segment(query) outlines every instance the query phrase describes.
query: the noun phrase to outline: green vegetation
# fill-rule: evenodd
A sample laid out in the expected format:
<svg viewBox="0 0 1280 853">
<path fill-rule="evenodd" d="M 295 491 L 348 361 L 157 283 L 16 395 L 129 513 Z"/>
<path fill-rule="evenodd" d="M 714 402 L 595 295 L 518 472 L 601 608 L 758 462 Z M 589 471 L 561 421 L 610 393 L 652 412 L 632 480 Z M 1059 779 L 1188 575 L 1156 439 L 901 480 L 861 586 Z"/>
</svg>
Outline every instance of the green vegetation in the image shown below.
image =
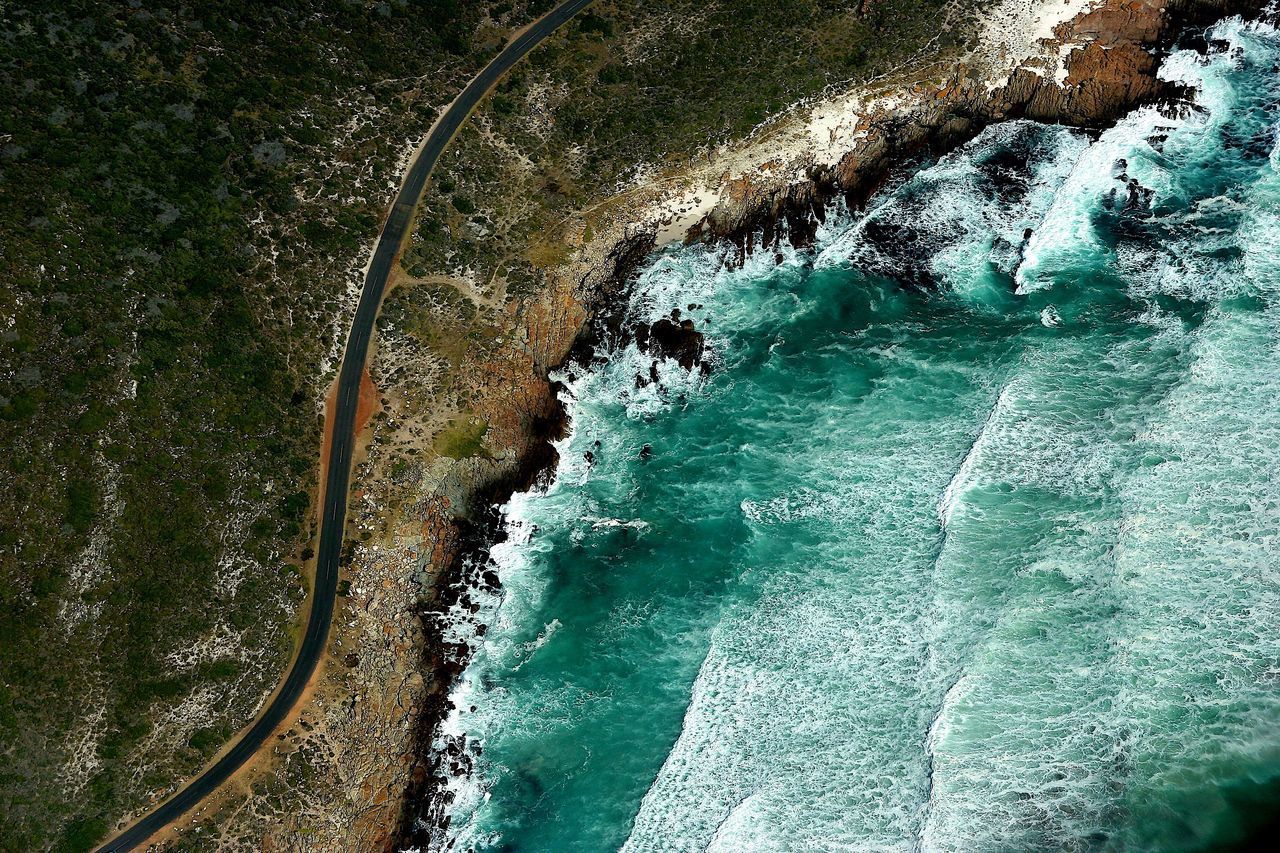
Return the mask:
<svg viewBox="0 0 1280 853">
<path fill-rule="evenodd" d="M 484 23 L 484 4 L 457 0 L 237 0 L 211 5 L 162 0 L 19 0 L 0 7 L 0 303 L 0 617 L 0 850 L 84 849 L 151 793 L 190 773 L 246 720 L 289 658 L 287 624 L 303 594 L 303 578 L 293 565 L 312 533 L 306 514 L 319 440 L 320 365 L 330 349 L 350 266 L 371 246 L 404 141 L 415 139 L 501 40 L 500 29 Z M 505 3 L 503 20 L 515 25 L 529 18 L 524 4 Z M 232 649 L 213 652 L 206 641 L 229 635 Z"/>
<path fill-rule="evenodd" d="M 504 80 L 436 172 L 436 193 L 429 194 L 405 264 L 419 274 L 472 267 L 481 282 L 496 274 L 508 280 L 508 292 L 518 296 L 536 291 L 548 270 L 566 261 L 570 250 L 559 233 L 567 217 L 608 197 L 643 165 L 677 165 L 721 143 L 739 139 L 786 106 L 836 84 L 869 79 L 897 67 L 921 50 L 955 48 L 971 27 L 943 25 L 949 10 L 957 22 L 974 0 L 879 0 L 863 3 L 804 0 L 601 0 L 554 36 Z M 511 156 L 511 150 L 530 160 L 533 168 Z M 475 240 L 478 226 L 492 233 Z M 462 196 L 474 210 L 456 204 Z"/>
<path fill-rule="evenodd" d="M 472 417 L 464 413 L 457 418 L 438 434 L 435 441 L 435 448 L 440 455 L 456 459 L 464 459 L 489 455 L 483 444 L 483 440 L 488 428 L 487 422 Z"/>
</svg>

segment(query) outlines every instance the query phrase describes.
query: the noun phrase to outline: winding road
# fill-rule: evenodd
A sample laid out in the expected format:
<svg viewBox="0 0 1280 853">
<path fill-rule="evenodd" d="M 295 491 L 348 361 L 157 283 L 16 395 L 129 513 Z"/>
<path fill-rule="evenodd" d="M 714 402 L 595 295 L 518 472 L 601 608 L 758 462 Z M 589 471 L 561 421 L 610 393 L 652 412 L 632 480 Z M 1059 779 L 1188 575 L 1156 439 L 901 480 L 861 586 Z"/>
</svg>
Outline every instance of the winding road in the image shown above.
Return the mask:
<svg viewBox="0 0 1280 853">
<path fill-rule="evenodd" d="M 101 847 L 99 853 L 133 850 L 203 801 L 252 758 L 299 702 L 325 650 L 334 608 L 344 530 L 361 375 L 367 359 L 378 309 L 428 178 L 439 157 L 477 105 L 508 70 L 559 27 L 594 1 L 566 0 L 521 32 L 475 76 L 435 123 L 411 163 L 376 244 L 350 330 L 339 374 L 332 423 L 332 442 L 325 478 L 314 588 L 305 634 L 289 672 L 258 717 L 221 756 L 174 794 Z"/>
</svg>

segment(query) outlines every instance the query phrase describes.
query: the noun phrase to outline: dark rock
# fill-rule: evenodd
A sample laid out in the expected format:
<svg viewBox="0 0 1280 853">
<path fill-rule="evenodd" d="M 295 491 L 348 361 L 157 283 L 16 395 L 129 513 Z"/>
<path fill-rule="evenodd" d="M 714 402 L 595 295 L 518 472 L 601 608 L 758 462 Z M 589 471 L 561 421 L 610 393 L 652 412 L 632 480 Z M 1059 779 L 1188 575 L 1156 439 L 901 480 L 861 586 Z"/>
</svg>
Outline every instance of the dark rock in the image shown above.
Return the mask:
<svg viewBox="0 0 1280 853">
<path fill-rule="evenodd" d="M 637 346 L 643 352 L 663 358 L 675 359 L 685 370 L 691 370 L 701 363 L 704 349 L 703 335 L 695 329 L 693 321 L 689 319 L 679 320 L 663 318 L 650 325 L 638 324 L 633 331 Z M 651 375 L 656 382 L 656 362 L 651 371 Z M 672 311 L 673 315 L 678 317 L 678 311 Z"/>
<path fill-rule="evenodd" d="M 1136 179 L 1130 178 L 1127 183 L 1127 199 L 1123 210 L 1130 212 L 1149 211 L 1151 202 L 1154 195 L 1154 191 L 1141 185 Z"/>
</svg>

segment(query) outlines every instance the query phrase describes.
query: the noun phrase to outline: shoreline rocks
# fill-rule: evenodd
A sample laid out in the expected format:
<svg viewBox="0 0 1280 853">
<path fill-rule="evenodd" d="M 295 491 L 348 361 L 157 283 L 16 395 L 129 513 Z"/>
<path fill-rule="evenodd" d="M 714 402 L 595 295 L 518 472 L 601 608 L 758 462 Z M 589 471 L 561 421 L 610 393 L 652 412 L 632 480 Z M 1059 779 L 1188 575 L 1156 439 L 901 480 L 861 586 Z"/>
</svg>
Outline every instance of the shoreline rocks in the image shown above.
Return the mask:
<svg viewBox="0 0 1280 853">
<path fill-rule="evenodd" d="M 1103 129 L 1140 105 L 1155 104 L 1174 111 L 1189 98 L 1181 86 L 1157 79 L 1161 59 L 1182 32 L 1193 27 L 1206 27 L 1231 14 L 1254 18 L 1266 8 L 1264 0 L 1109 0 L 1055 28 L 1055 40 L 1045 47 L 1059 50 L 1075 43 L 1065 57 L 1066 76 L 1061 85 L 1026 63 L 1012 70 L 1006 83 L 989 90 L 986 81 L 969 77 L 963 64 L 930 97 L 905 110 L 882 113 L 866 119 L 860 143 L 831 166 L 813 166 L 805 180 L 781 186 L 742 184 L 697 226 L 689 237 L 706 242 L 730 240 L 739 250 L 739 262 L 754 251 L 757 233 L 762 247 L 778 247 L 784 234 L 794 247 L 809 246 L 829 204 L 841 197 L 850 209 L 861 209 L 895 171 L 924 158 L 944 155 L 976 137 L 986 126 L 1018 118 L 1090 129 Z M 1188 46 L 1205 50 L 1212 47 L 1192 34 Z"/>
</svg>

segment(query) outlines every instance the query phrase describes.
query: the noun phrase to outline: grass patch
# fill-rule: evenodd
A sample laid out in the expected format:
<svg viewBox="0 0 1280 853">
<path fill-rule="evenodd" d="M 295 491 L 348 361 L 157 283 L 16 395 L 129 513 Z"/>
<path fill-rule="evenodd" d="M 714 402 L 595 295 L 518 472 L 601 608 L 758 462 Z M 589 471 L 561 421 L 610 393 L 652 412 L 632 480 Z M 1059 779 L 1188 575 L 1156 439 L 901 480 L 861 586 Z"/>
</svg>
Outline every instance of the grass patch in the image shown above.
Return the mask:
<svg viewBox="0 0 1280 853">
<path fill-rule="evenodd" d="M 482 442 L 488 429 L 488 423 L 482 419 L 474 418 L 464 413 L 454 420 L 437 435 L 434 444 L 435 449 L 440 455 L 454 459 L 481 458 L 492 458 Z"/>
</svg>

